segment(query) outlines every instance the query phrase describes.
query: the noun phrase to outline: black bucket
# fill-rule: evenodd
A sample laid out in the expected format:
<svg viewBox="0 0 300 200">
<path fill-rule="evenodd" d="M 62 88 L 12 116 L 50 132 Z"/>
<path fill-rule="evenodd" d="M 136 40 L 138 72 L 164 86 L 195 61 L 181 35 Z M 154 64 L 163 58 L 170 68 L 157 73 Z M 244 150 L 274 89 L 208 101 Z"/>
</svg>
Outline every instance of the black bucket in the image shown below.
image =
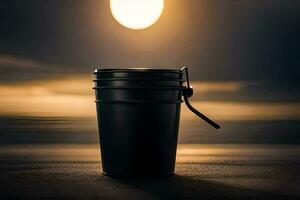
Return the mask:
<svg viewBox="0 0 300 200">
<path fill-rule="evenodd" d="M 188 74 L 187 68 L 179 70 L 134 68 L 128 69 L 96 69 L 94 73 L 96 77 L 95 81 L 95 88 L 100 145 L 102 165 L 104 174 L 112 176 L 164 176 L 174 174 L 178 133 L 180 117 L 180 108 L 183 96 L 187 105 L 193 112 L 216 128 L 220 126 L 213 122 L 192 107 L 188 101 L 188 97 L 192 96 L 192 89 L 189 85 Z M 183 85 L 185 81 L 183 76 L 185 70 L 187 85 Z"/>
</svg>

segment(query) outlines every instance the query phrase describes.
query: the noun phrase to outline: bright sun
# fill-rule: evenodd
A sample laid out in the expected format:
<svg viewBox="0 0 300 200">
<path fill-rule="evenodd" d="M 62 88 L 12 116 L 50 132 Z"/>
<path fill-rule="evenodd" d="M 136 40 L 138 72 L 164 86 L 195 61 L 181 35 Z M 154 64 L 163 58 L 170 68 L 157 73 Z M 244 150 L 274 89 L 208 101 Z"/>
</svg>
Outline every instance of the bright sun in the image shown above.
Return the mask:
<svg viewBox="0 0 300 200">
<path fill-rule="evenodd" d="M 110 0 L 110 7 L 112 14 L 117 21 L 122 25 L 128 28 L 133 29 L 143 29 L 148 27 L 155 23 L 159 18 L 163 10 L 164 4 L 164 0 Z"/>
</svg>

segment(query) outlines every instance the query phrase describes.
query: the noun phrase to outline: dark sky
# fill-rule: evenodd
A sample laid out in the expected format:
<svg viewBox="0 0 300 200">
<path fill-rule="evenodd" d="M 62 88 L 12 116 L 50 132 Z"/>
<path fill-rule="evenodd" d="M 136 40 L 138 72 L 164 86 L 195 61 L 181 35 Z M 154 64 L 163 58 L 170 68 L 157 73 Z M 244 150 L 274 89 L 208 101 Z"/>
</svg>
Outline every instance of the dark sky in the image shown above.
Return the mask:
<svg viewBox="0 0 300 200">
<path fill-rule="evenodd" d="M 285 88 L 289 90 L 298 90 L 300 86 L 299 74 L 300 54 L 300 1 L 290 0 L 166 0 L 164 12 L 158 22 L 153 26 L 147 29 L 138 31 L 124 28 L 115 21 L 110 13 L 108 0 L 37 0 L 19 1 L 9 0 L 0 2 L 0 81 L 5 81 L 55 77 L 59 72 L 63 75 L 76 74 L 88 74 L 95 66 L 116 67 L 156 67 L 179 68 L 183 65 L 187 65 L 191 67 L 193 79 L 202 80 L 261 80 L 274 87 Z"/>
<path fill-rule="evenodd" d="M 37 86 L 35 80 L 52 79 L 82 75 L 87 83 L 93 83 L 87 78 L 95 67 L 143 67 L 180 68 L 184 65 L 190 66 L 190 74 L 193 80 L 217 82 L 224 88 L 224 81 L 235 83 L 243 83 L 241 88 L 233 91 L 221 90 L 203 91 L 196 87 L 193 100 L 215 101 L 226 102 L 219 107 L 210 106 L 206 109 L 219 113 L 216 109 L 225 107 L 225 113 L 240 116 L 257 112 L 257 120 L 267 116 L 272 120 L 266 123 L 259 120 L 228 124 L 222 123 L 222 133 L 213 132 L 209 127 L 202 129 L 197 118 L 194 125 L 187 117 L 183 125 L 181 142 L 191 142 L 187 139 L 191 137 L 194 142 L 239 143 L 299 143 L 299 119 L 298 112 L 300 96 L 300 69 L 300 1 L 296 0 L 165 0 L 165 7 L 162 15 L 156 24 L 144 30 L 131 30 L 122 26 L 114 20 L 110 12 L 108 0 L 0 0 L 0 98 L 0 107 L 8 112 L 0 112 L 0 131 L 4 139 L 0 143 L 29 142 L 68 142 L 73 141 L 90 142 L 97 138 L 95 121 L 86 121 L 69 119 L 14 116 L 7 118 L 3 113 L 13 113 L 23 106 L 29 110 L 29 115 L 35 115 L 34 111 L 39 110 L 42 114 L 54 108 L 62 108 L 66 106 L 65 110 L 79 110 L 93 100 L 80 94 L 71 96 L 75 102 L 62 101 L 63 94 L 48 91 L 50 98 L 46 102 L 43 94 L 34 96 L 25 86 Z M 295 119 L 295 121 L 277 122 L 272 114 L 280 111 L 284 116 L 293 116 L 286 120 Z M 64 78 L 60 83 L 64 92 L 73 87 L 73 82 L 69 83 Z M 91 87 L 83 84 L 79 92 L 92 93 Z M 235 103 L 234 111 L 227 107 L 226 101 Z M 82 133 L 92 133 L 84 141 Z M 78 128 L 78 124 L 84 127 L 95 128 L 86 130 Z M 23 86 L 20 90 L 12 83 Z M 51 81 L 44 81 L 44 87 Z M 84 109 L 93 114 L 93 110 Z M 32 96 L 34 101 L 28 101 Z M 87 98 L 86 102 L 80 99 Z M 36 136 L 40 132 L 45 133 Z"/>
</svg>

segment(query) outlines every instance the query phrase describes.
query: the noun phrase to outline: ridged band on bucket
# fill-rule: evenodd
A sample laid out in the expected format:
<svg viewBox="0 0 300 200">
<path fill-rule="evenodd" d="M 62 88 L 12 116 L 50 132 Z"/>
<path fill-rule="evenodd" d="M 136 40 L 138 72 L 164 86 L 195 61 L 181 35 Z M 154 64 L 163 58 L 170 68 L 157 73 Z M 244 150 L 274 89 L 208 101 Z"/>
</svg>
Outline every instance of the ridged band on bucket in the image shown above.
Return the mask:
<svg viewBox="0 0 300 200">
<path fill-rule="evenodd" d="M 121 80 L 123 81 L 99 81 L 95 82 L 95 86 L 104 86 L 123 87 L 160 87 L 178 87 L 183 85 L 183 82 L 181 81 L 155 81 L 157 80 L 149 81 L 135 80 L 133 81 Z"/>
<path fill-rule="evenodd" d="M 114 86 L 96 86 L 92 88 L 95 89 L 101 89 L 99 90 L 104 89 L 126 89 L 133 90 L 137 89 L 140 90 L 183 90 L 184 88 L 183 86 L 173 87 L 143 87 L 142 86 L 140 87 L 138 86 L 130 87 Z"/>
</svg>

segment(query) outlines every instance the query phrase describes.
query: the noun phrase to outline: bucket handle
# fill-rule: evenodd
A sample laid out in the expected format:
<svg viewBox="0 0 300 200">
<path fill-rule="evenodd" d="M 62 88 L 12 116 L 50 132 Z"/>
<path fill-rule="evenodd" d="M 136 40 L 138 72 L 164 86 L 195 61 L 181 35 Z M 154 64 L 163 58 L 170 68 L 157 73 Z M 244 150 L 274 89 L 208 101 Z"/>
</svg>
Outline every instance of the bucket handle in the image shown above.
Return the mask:
<svg viewBox="0 0 300 200">
<path fill-rule="evenodd" d="M 189 99 L 193 94 L 193 90 L 192 85 L 191 87 L 189 81 L 188 68 L 185 66 L 181 68 L 182 73 L 183 72 L 185 71 L 186 76 L 187 86 L 184 87 L 183 92 L 184 100 L 188 108 L 195 114 L 209 124 L 215 128 L 218 129 L 220 128 L 220 125 L 216 123 L 197 110 L 190 104 Z"/>
</svg>

